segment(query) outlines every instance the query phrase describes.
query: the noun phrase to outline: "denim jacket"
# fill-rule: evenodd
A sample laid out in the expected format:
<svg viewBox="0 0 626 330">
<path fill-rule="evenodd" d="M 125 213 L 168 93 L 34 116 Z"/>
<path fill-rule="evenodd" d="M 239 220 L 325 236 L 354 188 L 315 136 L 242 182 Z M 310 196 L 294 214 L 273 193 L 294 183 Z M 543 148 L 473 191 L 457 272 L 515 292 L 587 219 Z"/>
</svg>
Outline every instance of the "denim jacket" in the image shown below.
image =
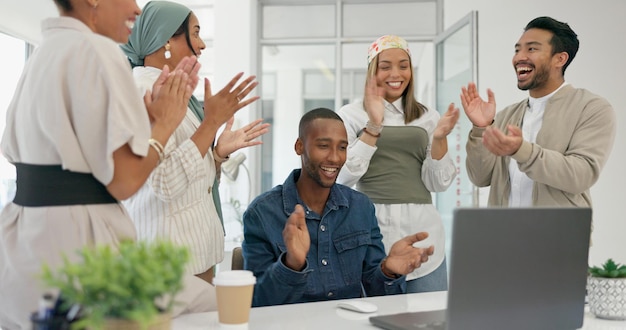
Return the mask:
<svg viewBox="0 0 626 330">
<path fill-rule="evenodd" d="M 253 201 L 243 215 L 244 227 L 244 240 L 242 246 L 245 268 L 254 272 L 257 282 L 254 289 L 253 306 L 260 306 L 361 297 L 363 292 L 368 296 L 405 293 L 405 276 L 396 279 L 385 276 L 382 272 L 380 264 L 386 255 L 372 202 L 363 194 L 343 185 L 333 184 L 322 216 L 308 209 L 299 196 L 295 184 L 301 170 L 295 169 L 284 183 L 261 195 Z M 304 270 L 294 271 L 284 265 L 286 250 L 282 234 L 287 219 L 294 210 L 296 204 L 301 204 L 305 209 L 305 215 L 311 242 Z"/>
</svg>

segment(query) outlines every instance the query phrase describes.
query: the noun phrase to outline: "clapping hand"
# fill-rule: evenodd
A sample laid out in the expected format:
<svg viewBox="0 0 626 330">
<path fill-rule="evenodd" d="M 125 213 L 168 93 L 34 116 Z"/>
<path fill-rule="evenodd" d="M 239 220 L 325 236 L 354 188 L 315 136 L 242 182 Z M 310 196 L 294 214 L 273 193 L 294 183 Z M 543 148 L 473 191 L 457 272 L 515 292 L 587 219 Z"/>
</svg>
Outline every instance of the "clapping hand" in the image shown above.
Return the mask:
<svg viewBox="0 0 626 330">
<path fill-rule="evenodd" d="M 199 80 L 198 75 L 201 65 L 197 60 L 198 59 L 194 56 L 183 57 L 174 70 L 172 70 L 166 65 L 164 66 L 160 75 L 153 85 L 151 92 L 153 98 L 157 98 L 160 92 L 161 88 L 166 81 L 168 77 L 177 73 L 184 72 L 187 76 L 186 82 L 192 94 L 195 89 Z M 191 93 L 187 98 L 187 101 L 191 97 Z"/>
<path fill-rule="evenodd" d="M 384 89 L 378 86 L 376 81 L 376 77 L 369 77 L 366 83 L 364 99 L 364 106 L 369 118 L 371 123 L 378 126 L 382 124 L 384 117 L 384 113 L 385 109 L 384 104 Z"/>
<path fill-rule="evenodd" d="M 155 125 L 161 125 L 171 132 L 173 132 L 185 116 L 187 109 L 187 105 L 193 91 L 190 81 L 190 76 L 197 69 L 193 69 L 193 64 L 196 58 L 189 57 L 182 59 L 175 71 L 170 72 L 169 67 L 166 65 L 154 84 L 152 91 L 147 91 L 144 97 L 144 102 L 146 106 L 150 120 Z M 190 72 L 185 72 L 183 68 L 190 70 Z"/>
<path fill-rule="evenodd" d="M 487 127 L 483 133 L 482 138 L 483 145 L 491 152 L 497 156 L 508 156 L 517 152 L 521 146 L 523 141 L 522 131 L 519 127 L 512 125 L 507 125 L 508 133 L 507 135 L 495 127 Z"/>
<path fill-rule="evenodd" d="M 238 110 L 259 99 L 259 97 L 255 96 L 248 99 L 244 100 L 247 96 L 259 83 L 254 80 L 256 76 L 250 76 L 244 80 L 235 87 L 243 75 L 243 73 L 237 73 L 227 85 L 214 95 L 212 94 L 210 82 L 206 77 L 204 80 L 205 87 L 204 104 L 205 120 L 209 120 L 218 126 L 220 126 L 234 115 Z"/>
<path fill-rule="evenodd" d="M 288 218 L 282 234 L 287 250 L 285 261 L 285 265 L 291 269 L 298 271 L 302 270 L 305 265 L 306 259 L 310 246 L 310 237 L 306 222 L 304 210 L 301 205 L 296 205 L 294 212 Z"/>
<path fill-rule="evenodd" d="M 474 126 L 481 127 L 489 126 L 492 122 L 495 116 L 496 108 L 495 95 L 491 89 L 487 89 L 488 100 L 486 103 L 479 95 L 475 83 L 469 83 L 467 87 L 462 87 L 462 92 L 460 96 L 461 97 L 462 105 L 466 114 Z"/>
<path fill-rule="evenodd" d="M 201 65 L 197 60 L 197 56 L 187 56 L 182 59 L 178 64 L 174 70 L 175 72 L 180 70 L 188 74 L 188 84 L 193 93 L 199 81 L 199 77 L 198 75 Z"/>
<path fill-rule="evenodd" d="M 393 244 L 388 254 L 385 266 L 388 270 L 394 273 L 403 275 L 411 273 L 423 263 L 428 261 L 429 257 L 434 253 L 434 246 L 430 246 L 427 248 L 417 248 L 412 245 L 415 243 L 424 240 L 428 237 L 428 233 L 424 232 L 420 232 L 415 234 L 404 237 Z"/>
<path fill-rule="evenodd" d="M 232 127 L 234 122 L 234 117 L 231 117 L 227 122 L 224 130 L 219 137 L 215 150 L 216 154 L 224 156 L 229 155 L 235 151 L 243 148 L 262 144 L 261 140 L 255 140 L 256 138 L 265 134 L 269 131 L 270 124 L 265 123 L 261 124 L 263 119 L 258 119 L 247 125 L 237 130 L 232 131 Z"/>
<path fill-rule="evenodd" d="M 459 109 L 455 107 L 454 103 L 451 103 L 448 108 L 447 112 L 443 114 L 443 115 L 438 122 L 433 135 L 433 139 L 441 139 L 446 138 L 448 134 L 452 131 L 458 121 L 459 117 Z"/>
</svg>

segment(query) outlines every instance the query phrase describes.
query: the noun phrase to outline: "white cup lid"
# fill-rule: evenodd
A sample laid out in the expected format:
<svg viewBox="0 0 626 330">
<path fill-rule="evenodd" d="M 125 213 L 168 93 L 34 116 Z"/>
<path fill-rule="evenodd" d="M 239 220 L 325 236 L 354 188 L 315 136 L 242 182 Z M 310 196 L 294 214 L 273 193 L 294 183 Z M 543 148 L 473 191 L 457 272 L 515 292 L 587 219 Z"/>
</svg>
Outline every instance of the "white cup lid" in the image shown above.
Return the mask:
<svg viewBox="0 0 626 330">
<path fill-rule="evenodd" d="M 248 323 L 238 324 L 227 324 L 219 323 L 219 329 L 228 330 L 249 330 Z"/>
<path fill-rule="evenodd" d="M 252 272 L 247 270 L 234 270 L 230 271 L 223 271 L 217 273 L 213 280 L 213 285 L 230 286 L 237 286 L 254 284 L 256 283 L 256 279 Z"/>
</svg>

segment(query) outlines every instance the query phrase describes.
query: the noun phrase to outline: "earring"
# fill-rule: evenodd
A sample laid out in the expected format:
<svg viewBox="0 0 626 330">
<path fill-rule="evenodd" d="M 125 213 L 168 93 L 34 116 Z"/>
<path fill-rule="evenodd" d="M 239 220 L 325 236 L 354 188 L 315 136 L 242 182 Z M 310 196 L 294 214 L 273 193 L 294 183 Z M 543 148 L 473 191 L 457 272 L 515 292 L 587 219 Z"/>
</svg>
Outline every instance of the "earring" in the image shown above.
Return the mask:
<svg viewBox="0 0 626 330">
<path fill-rule="evenodd" d="M 165 51 L 164 55 L 165 59 L 170 59 L 171 57 L 170 46 L 169 41 L 165 46 Z"/>
</svg>

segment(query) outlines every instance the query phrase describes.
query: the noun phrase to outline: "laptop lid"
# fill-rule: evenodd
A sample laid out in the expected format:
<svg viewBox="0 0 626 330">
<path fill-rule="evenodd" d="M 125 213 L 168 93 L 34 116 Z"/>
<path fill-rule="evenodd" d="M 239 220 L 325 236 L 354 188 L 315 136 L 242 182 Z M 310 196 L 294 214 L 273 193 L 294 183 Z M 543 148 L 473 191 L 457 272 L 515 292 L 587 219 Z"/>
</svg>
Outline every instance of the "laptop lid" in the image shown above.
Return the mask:
<svg viewBox="0 0 626 330">
<path fill-rule="evenodd" d="M 591 221 L 591 208 L 460 208 L 453 211 L 452 249 L 450 255 L 449 287 L 446 320 L 448 330 L 533 329 L 576 329 L 582 327 L 584 315 L 584 301 L 586 284 Z M 433 329 L 439 329 L 432 321 L 422 322 L 436 314 L 443 318 L 441 311 L 411 313 L 398 314 L 392 321 L 393 315 L 370 317 L 372 324 L 388 329 L 422 329 L 425 322 Z"/>
<path fill-rule="evenodd" d="M 592 211 L 588 208 L 462 208 L 454 210 L 451 259 L 448 298 L 448 316 L 447 321 L 449 329 L 576 329 L 582 327 L 583 322 Z"/>
</svg>

